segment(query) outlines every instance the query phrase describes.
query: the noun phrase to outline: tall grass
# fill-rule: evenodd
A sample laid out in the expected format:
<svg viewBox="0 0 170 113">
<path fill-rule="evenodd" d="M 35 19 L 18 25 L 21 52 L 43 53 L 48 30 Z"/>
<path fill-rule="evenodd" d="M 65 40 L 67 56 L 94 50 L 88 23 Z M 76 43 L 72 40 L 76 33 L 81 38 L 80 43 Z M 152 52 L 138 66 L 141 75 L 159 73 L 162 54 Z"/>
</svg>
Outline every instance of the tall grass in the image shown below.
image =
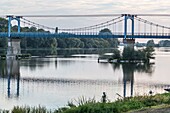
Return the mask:
<svg viewBox="0 0 170 113">
<path fill-rule="evenodd" d="M 12 113 L 52 113 L 52 112 L 48 110 L 44 107 L 42 107 L 39 105 L 38 107 L 34 107 L 26 106 L 22 107 L 16 106 L 12 109 Z"/>
<path fill-rule="evenodd" d="M 57 109 L 53 111 L 48 110 L 44 107 L 39 106 L 37 107 L 28 107 L 30 106 L 18 107 L 18 106 L 13 108 L 11 112 L 14 113 L 117 113 L 126 112 L 132 110 L 140 109 L 148 107 L 149 108 L 153 106 L 155 106 L 165 104 L 170 104 L 170 93 L 166 93 L 162 94 L 152 95 L 150 96 L 146 95 L 142 96 L 130 97 L 118 99 L 114 102 L 105 102 L 107 103 L 97 102 L 95 99 L 95 98 L 90 99 L 90 98 L 81 97 L 74 101 L 76 102 L 74 105 L 74 102 L 68 102 L 68 106 Z M 0 112 L 5 113 L 9 113 L 9 111 L 1 110 L 0 111 Z"/>
<path fill-rule="evenodd" d="M 164 104 L 170 104 L 170 93 L 166 93 L 164 94 L 159 94 L 152 96 L 145 95 L 143 96 L 129 97 L 121 99 L 116 100 L 118 101 L 113 102 L 103 103 L 99 102 L 93 103 L 87 103 L 80 106 L 74 107 L 73 107 L 62 112 L 60 113 L 116 113 L 127 112 L 127 111 L 139 109 L 154 106 Z"/>
<path fill-rule="evenodd" d="M 76 100 L 74 101 L 76 102 L 78 106 L 82 106 L 86 104 L 92 103 L 96 103 L 96 101 L 95 97 L 91 98 L 87 98 L 83 96 L 81 97 L 80 97 Z"/>
<path fill-rule="evenodd" d="M 1 110 L 0 108 L 0 113 L 10 113 L 10 111 L 8 110 Z"/>
</svg>

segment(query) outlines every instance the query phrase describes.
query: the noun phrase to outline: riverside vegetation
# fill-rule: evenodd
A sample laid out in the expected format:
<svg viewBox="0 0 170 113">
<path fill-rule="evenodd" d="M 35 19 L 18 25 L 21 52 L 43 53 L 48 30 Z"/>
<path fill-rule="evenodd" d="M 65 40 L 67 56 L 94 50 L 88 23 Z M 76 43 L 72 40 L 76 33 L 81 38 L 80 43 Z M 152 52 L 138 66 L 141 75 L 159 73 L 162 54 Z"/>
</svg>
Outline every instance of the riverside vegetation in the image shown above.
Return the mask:
<svg viewBox="0 0 170 113">
<path fill-rule="evenodd" d="M 127 112 L 131 111 L 133 113 L 133 110 L 138 110 L 150 108 L 154 106 L 163 105 L 165 106 L 170 104 L 170 93 L 163 93 L 165 94 L 148 95 L 131 97 L 119 98 L 114 102 L 106 101 L 108 102 L 97 102 L 94 98 L 92 99 L 86 99 L 83 97 L 79 99 L 77 105 L 73 104 L 73 102 L 69 102 L 67 107 L 60 108 L 52 111 L 40 106 L 36 107 L 32 107 L 26 106 L 20 107 L 18 106 L 13 108 L 11 112 L 14 113 L 118 113 Z M 1 110 L 1 112 L 5 113 L 9 113 L 9 111 L 7 110 Z"/>
<path fill-rule="evenodd" d="M 111 52 L 113 52 L 113 55 L 105 56 L 106 55 L 101 55 L 98 60 L 98 63 L 100 59 L 107 59 L 109 63 L 110 62 L 114 62 L 113 61 L 117 63 L 149 63 L 150 61 L 150 59 L 154 59 L 156 57 L 152 56 L 154 55 L 154 51 L 155 51 L 153 47 L 149 46 L 143 49 L 139 50 L 134 50 L 134 48 L 129 46 L 125 47 L 124 47 L 122 54 L 121 53 L 118 49 L 115 49 Z M 115 60 L 117 61 L 114 61 Z"/>
<path fill-rule="evenodd" d="M 38 37 L 40 38 L 21 38 L 21 48 L 24 49 L 30 49 L 35 48 L 33 49 L 38 49 L 43 48 L 41 49 L 47 48 L 51 49 L 62 48 L 110 48 L 117 47 L 119 42 L 118 43 L 118 39 L 110 38 L 106 39 L 108 38 L 76 38 L 72 37 L 68 38 L 44 38 Z M 21 32 L 49 32 L 51 31 L 46 31 L 43 29 L 36 29 L 38 28 L 31 26 L 33 27 L 21 27 Z M 8 30 L 8 22 L 6 19 L 0 18 L 0 22 L 1 26 L 0 32 L 7 32 Z M 101 35 L 112 35 L 111 31 L 107 28 L 100 30 L 98 34 Z M 7 38 L 0 38 L 0 48 L 7 48 Z M 11 27 L 11 32 L 17 32 L 17 27 L 19 27 L 15 25 Z M 68 34 L 64 32 L 60 33 L 58 34 Z"/>
</svg>

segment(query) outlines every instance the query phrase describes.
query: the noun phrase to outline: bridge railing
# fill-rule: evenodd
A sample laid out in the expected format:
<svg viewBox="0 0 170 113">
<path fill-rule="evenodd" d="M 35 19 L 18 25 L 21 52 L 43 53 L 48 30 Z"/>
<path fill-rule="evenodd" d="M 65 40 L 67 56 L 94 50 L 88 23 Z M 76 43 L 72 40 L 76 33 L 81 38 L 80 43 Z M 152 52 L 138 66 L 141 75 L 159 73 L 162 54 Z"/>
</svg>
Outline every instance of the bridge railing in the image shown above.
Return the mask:
<svg viewBox="0 0 170 113">
<path fill-rule="evenodd" d="M 116 32 L 111 34 L 107 33 L 100 34 L 97 32 L 84 32 L 68 33 L 57 33 L 41 32 L 22 32 L 18 33 L 16 32 L 12 32 L 11 35 L 11 37 L 18 38 L 16 37 L 25 38 L 23 37 L 32 38 L 55 38 L 53 37 L 58 38 L 124 38 L 124 33 L 120 32 Z M 127 33 L 127 38 L 131 37 L 129 38 L 170 38 L 170 33 L 134 33 L 134 35 L 133 37 L 131 33 Z M 8 33 L 6 32 L 0 32 L 0 36 L 1 38 L 8 37 Z"/>
</svg>

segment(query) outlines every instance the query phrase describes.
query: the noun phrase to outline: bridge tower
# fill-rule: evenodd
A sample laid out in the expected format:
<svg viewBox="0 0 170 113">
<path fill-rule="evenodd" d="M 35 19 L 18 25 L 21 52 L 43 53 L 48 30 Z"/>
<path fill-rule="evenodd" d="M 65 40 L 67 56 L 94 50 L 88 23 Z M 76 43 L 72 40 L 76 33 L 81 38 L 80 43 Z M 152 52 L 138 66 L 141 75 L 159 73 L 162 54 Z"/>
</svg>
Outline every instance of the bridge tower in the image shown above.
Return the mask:
<svg viewBox="0 0 170 113">
<path fill-rule="evenodd" d="M 7 55 L 10 56 L 14 56 L 21 53 L 20 42 L 20 38 L 18 37 L 13 37 L 12 39 L 11 34 L 11 24 L 12 20 L 16 20 L 17 21 L 18 31 L 16 32 L 20 33 L 20 18 L 23 18 L 21 16 L 17 16 L 10 15 L 6 16 L 8 17 L 8 46 Z"/>
<path fill-rule="evenodd" d="M 137 15 L 123 14 L 121 15 L 124 16 L 124 34 L 123 43 L 124 43 L 128 45 L 134 45 L 135 41 L 134 36 L 134 17 Z M 131 21 L 131 29 L 132 27 L 131 31 L 131 35 L 128 36 L 127 32 L 127 28 L 128 24 L 127 22 L 129 18 Z"/>
</svg>

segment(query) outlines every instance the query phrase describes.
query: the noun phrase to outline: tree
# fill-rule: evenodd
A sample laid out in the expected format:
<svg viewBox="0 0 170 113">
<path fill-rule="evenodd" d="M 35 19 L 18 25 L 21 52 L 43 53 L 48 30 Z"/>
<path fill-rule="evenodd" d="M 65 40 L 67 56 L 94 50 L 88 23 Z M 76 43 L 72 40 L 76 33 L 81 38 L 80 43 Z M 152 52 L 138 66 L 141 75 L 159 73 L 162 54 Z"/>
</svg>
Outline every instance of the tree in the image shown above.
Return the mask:
<svg viewBox="0 0 170 113">
<path fill-rule="evenodd" d="M 51 47 L 52 47 L 56 48 L 58 43 L 57 44 L 57 39 L 56 38 L 52 38 L 52 40 Z"/>
<path fill-rule="evenodd" d="M 36 38 L 26 38 L 26 37 L 21 39 L 21 48 L 53 48 L 57 47 L 62 48 L 102 48 L 117 47 L 118 45 L 118 39 L 110 38 L 111 35 L 112 37 L 112 33 L 110 29 L 106 28 L 104 29 L 102 29 L 99 33 L 99 35 L 106 35 L 106 38 L 93 38 L 81 39 L 72 37 L 72 38 L 67 39 L 63 38 L 44 38 L 40 37 Z M 50 32 L 43 29 L 37 29 L 37 28 L 33 26 L 31 27 L 21 27 L 21 32 Z M 7 32 L 8 26 L 8 22 L 6 19 L 0 18 L 0 32 Z M 0 40 L 0 47 L 1 47 L 5 48 L 7 45 L 7 38 L 3 38 L 1 39 Z M 11 30 L 12 32 L 16 32 L 18 31 L 18 27 L 17 25 L 13 25 Z M 64 33 L 59 33 L 59 35 L 66 35 L 70 36 L 70 33 L 66 33 L 62 32 Z M 107 37 L 108 35 L 109 37 L 109 38 Z"/>
<path fill-rule="evenodd" d="M 24 32 L 29 32 L 29 27 L 21 27 L 21 31 Z"/>
<path fill-rule="evenodd" d="M 159 46 L 162 47 L 170 47 L 170 41 L 168 40 L 162 40 L 160 41 L 159 42 Z"/>
<path fill-rule="evenodd" d="M 154 47 L 155 45 L 154 40 L 149 40 L 146 45 L 148 47 Z"/>
<path fill-rule="evenodd" d="M 146 59 L 145 54 L 146 53 L 142 50 L 137 50 L 139 51 L 134 51 L 134 57 L 133 58 L 137 60 L 142 60 Z"/>
<path fill-rule="evenodd" d="M 118 47 L 118 39 L 116 38 L 105 38 L 106 42 L 107 40 L 109 44 L 109 47 Z M 107 37 L 107 36 L 111 36 L 112 34 L 111 30 L 107 28 L 105 28 L 99 31 L 99 35 L 103 35 Z"/>
<path fill-rule="evenodd" d="M 29 28 L 29 32 L 36 32 L 37 30 L 37 28 L 32 26 L 32 27 Z"/>
<path fill-rule="evenodd" d="M 6 19 L 2 18 L 0 18 L 0 32 L 7 32 L 8 26 L 8 21 Z"/>
<path fill-rule="evenodd" d="M 2 18 L 0 18 L 0 32 L 7 32 L 8 21 L 6 19 Z M 6 48 L 7 46 L 7 38 L 0 38 L 0 48 Z"/>
<path fill-rule="evenodd" d="M 120 51 L 118 49 L 114 49 L 113 52 L 113 57 L 112 55 L 113 59 L 120 59 L 121 58 Z"/>
<path fill-rule="evenodd" d="M 16 25 L 14 25 L 11 29 L 12 32 L 17 32 L 18 30 L 18 26 Z"/>
<path fill-rule="evenodd" d="M 45 32 L 45 30 L 43 29 L 38 29 L 37 32 Z"/>
<path fill-rule="evenodd" d="M 7 48 L 7 42 L 8 44 L 7 39 L 7 38 L 0 38 L 0 48 Z"/>
<path fill-rule="evenodd" d="M 153 55 L 154 55 L 154 51 L 155 51 L 153 47 L 147 47 L 143 50 L 145 54 L 145 58 L 147 59 L 154 58 Z"/>
<path fill-rule="evenodd" d="M 67 45 L 65 41 L 65 39 L 57 38 L 58 46 L 58 48 L 66 48 L 67 46 Z"/>
<path fill-rule="evenodd" d="M 106 28 L 103 29 L 99 31 L 99 35 L 112 35 L 112 33 L 110 29 Z"/>
<path fill-rule="evenodd" d="M 132 60 L 148 60 L 154 58 L 153 56 L 154 54 L 154 48 L 152 47 L 146 47 L 145 49 L 141 50 L 134 50 L 134 48 L 128 46 L 126 47 L 125 47 L 123 51 L 122 56 L 123 59 Z"/>
<path fill-rule="evenodd" d="M 125 46 L 122 54 L 122 58 L 125 59 L 130 60 L 134 59 L 134 48 L 127 46 L 126 48 Z"/>
</svg>

